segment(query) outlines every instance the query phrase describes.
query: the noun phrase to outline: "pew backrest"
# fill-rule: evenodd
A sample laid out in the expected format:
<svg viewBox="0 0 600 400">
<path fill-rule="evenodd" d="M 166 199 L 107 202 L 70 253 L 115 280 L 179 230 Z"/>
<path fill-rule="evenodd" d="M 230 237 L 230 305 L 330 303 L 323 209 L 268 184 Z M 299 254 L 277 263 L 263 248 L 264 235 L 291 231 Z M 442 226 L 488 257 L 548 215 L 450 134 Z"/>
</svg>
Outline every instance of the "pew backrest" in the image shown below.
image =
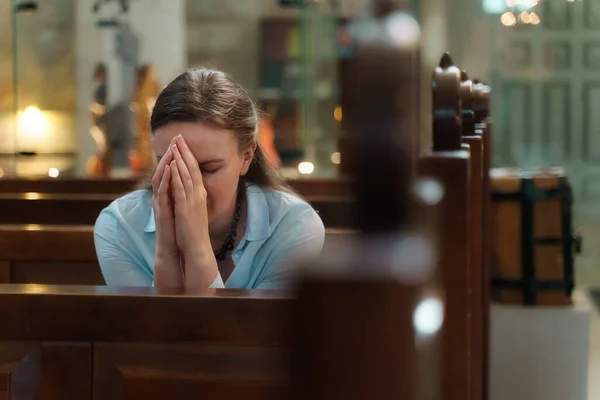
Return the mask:
<svg viewBox="0 0 600 400">
<path fill-rule="evenodd" d="M 27 284 L 94 285 L 104 285 L 105 283 L 100 270 L 95 249 L 92 226 L 0 225 L 0 283 Z M 356 232 L 348 229 L 326 229 L 326 243 L 342 239 Z"/>
<path fill-rule="evenodd" d="M 52 284 L 104 285 L 104 280 L 100 272 L 95 251 L 92 226 L 52 226 L 30 225 L 0 225 L 0 283 L 29 283 Z"/>
</svg>

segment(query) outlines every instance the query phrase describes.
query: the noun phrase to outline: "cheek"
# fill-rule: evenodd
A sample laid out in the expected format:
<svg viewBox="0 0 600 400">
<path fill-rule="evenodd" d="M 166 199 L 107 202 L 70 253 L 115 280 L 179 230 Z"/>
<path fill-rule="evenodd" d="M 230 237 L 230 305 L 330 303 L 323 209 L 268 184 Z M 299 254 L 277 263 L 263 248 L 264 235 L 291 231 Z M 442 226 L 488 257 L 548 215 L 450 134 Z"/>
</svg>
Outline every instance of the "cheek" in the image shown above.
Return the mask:
<svg viewBox="0 0 600 400">
<path fill-rule="evenodd" d="M 220 171 L 214 174 L 207 174 L 203 175 L 203 182 L 207 193 L 207 197 L 209 212 L 213 212 L 218 213 L 228 206 L 231 200 L 235 195 L 235 191 L 237 187 L 238 178 L 238 174 L 233 174 L 229 171 Z"/>
</svg>

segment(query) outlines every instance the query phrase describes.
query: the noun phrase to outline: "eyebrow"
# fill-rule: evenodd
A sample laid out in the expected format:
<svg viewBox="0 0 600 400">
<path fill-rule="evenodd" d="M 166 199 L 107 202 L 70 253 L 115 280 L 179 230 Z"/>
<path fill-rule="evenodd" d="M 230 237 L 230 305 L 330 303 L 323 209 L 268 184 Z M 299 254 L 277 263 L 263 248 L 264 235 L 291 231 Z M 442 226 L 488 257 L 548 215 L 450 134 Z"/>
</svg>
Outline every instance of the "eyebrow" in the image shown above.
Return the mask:
<svg viewBox="0 0 600 400">
<path fill-rule="evenodd" d="M 200 165 L 215 164 L 219 163 L 224 162 L 224 159 L 209 159 L 211 160 L 207 160 L 197 163 Z M 160 161 L 164 155 L 160 156 L 157 156 L 157 162 L 161 162 Z"/>
</svg>

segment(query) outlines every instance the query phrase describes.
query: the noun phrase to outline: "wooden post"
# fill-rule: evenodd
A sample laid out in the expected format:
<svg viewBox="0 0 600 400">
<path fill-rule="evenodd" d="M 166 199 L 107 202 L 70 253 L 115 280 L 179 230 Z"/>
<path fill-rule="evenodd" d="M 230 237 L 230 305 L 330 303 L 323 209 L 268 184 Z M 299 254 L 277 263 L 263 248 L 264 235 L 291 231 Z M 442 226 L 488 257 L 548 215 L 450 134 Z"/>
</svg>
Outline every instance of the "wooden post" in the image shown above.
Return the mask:
<svg viewBox="0 0 600 400">
<path fill-rule="evenodd" d="M 481 400 L 483 391 L 483 377 L 482 373 L 483 363 L 483 348 L 484 344 L 483 335 L 483 259 L 484 255 L 483 244 L 484 229 L 483 224 L 483 206 L 484 202 L 483 189 L 483 170 L 484 146 L 482 136 L 475 133 L 474 112 L 474 101 L 473 84 L 464 70 L 461 74 L 461 93 L 460 98 L 462 110 L 462 127 L 463 141 L 470 147 L 470 216 L 471 220 L 470 241 L 471 246 L 470 279 L 471 294 L 470 309 L 470 378 L 471 399 L 476 400 Z"/>
<path fill-rule="evenodd" d="M 483 275 L 482 312 L 483 322 L 483 366 L 482 370 L 483 376 L 483 400 L 489 399 L 489 393 L 488 389 L 489 383 L 489 317 L 491 301 L 491 283 L 493 230 L 491 228 L 491 197 L 490 172 L 492 165 L 492 124 L 489 116 L 490 110 L 490 87 L 475 79 L 473 82 L 474 104 L 474 111 L 475 133 L 481 136 L 483 141 L 484 154 L 483 161 L 483 179 L 484 213 L 483 224 L 484 230 Z"/>
<path fill-rule="evenodd" d="M 418 69 L 415 62 L 419 54 L 417 22 L 407 15 L 394 21 L 402 31 L 416 34 L 415 43 L 391 43 L 389 37 L 358 38 L 355 60 L 346 77 L 360 82 L 359 90 L 344 92 L 344 118 L 347 129 L 346 167 L 355 180 L 357 207 L 355 227 L 360 233 L 356 239 L 325 250 L 320 261 L 303 270 L 297 285 L 298 304 L 296 309 L 292 359 L 295 399 L 344 399 L 349 400 L 386 399 L 428 400 L 441 398 L 436 341 L 443 317 L 443 302 L 436 283 L 435 249 L 419 229 L 413 229 L 411 218 L 415 205 L 410 193 L 414 156 L 407 145 L 418 135 L 414 127 L 417 119 Z M 399 15 L 380 7 L 371 20 L 382 28 Z"/>
<path fill-rule="evenodd" d="M 443 350 L 442 383 L 444 399 L 459 400 L 469 399 L 469 285 L 470 248 L 469 239 L 470 225 L 469 214 L 470 206 L 469 201 L 470 157 L 469 152 L 462 147 L 461 103 L 457 101 L 460 89 L 460 71 L 455 67 L 449 54 L 445 54 L 433 74 L 433 152 L 419 160 L 419 175 L 432 177 L 443 183 L 445 192 L 440 207 L 440 225 L 439 268 L 446 295 L 446 316 L 443 335 Z"/>
</svg>

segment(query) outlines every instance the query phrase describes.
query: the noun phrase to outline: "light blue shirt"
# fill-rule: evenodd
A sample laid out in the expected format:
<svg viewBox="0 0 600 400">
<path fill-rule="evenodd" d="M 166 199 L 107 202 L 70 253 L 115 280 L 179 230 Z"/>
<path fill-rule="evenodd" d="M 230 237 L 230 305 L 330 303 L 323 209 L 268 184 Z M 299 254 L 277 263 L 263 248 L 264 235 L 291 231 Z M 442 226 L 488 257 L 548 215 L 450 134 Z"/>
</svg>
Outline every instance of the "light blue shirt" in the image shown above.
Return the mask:
<svg viewBox="0 0 600 400">
<path fill-rule="evenodd" d="M 245 234 L 231 254 L 235 267 L 227 281 L 223 282 L 219 275 L 211 287 L 258 289 L 272 289 L 284 287 L 291 275 L 295 261 L 300 257 L 310 257 L 318 255 L 322 250 L 325 234 L 324 226 L 319 216 L 309 204 L 294 195 L 262 188 L 256 185 L 248 185 L 247 190 L 247 200 L 248 210 Z M 154 214 L 152 207 L 152 194 L 150 190 L 138 190 L 117 199 L 101 212 L 95 224 L 94 233 L 96 250 L 101 270 L 107 285 L 122 286 L 152 286 L 153 282 L 156 239 Z"/>
</svg>

